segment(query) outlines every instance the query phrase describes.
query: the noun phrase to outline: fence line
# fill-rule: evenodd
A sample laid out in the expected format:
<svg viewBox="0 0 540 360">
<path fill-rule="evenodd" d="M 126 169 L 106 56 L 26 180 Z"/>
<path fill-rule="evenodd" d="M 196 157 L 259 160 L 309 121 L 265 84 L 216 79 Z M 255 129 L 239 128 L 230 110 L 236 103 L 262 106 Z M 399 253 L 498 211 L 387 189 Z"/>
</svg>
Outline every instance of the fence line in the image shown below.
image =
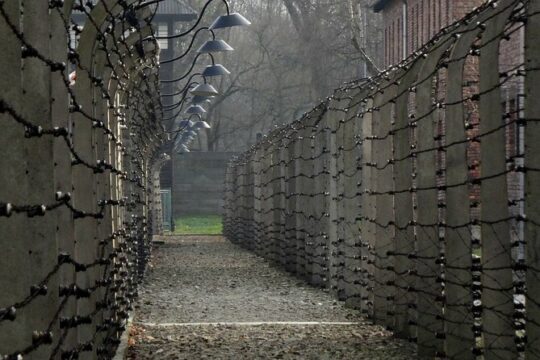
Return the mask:
<svg viewBox="0 0 540 360">
<path fill-rule="evenodd" d="M 161 104 L 159 99 L 158 50 L 151 26 L 152 9 L 135 7 L 141 2 L 134 0 L 104 0 L 97 3 L 70 0 L 61 1 L 10 0 L 0 2 L 0 68 L 0 111 L 2 155 L 0 159 L 0 239 L 2 254 L 0 266 L 0 359 L 79 359 L 111 358 L 115 351 L 137 292 L 137 284 L 144 271 L 149 249 L 151 218 L 150 209 L 153 172 L 162 159 L 154 155 L 161 143 Z M 73 10 L 87 15 L 86 26 L 82 29 L 70 22 Z M 78 39 L 75 47 L 72 35 Z"/>
<path fill-rule="evenodd" d="M 492 0 L 435 36 L 428 44 L 405 61 L 373 78 L 347 83 L 301 119 L 271 132 L 257 145 L 231 162 L 226 177 L 224 233 L 230 240 L 256 252 L 311 283 L 328 289 L 335 295 L 399 336 L 417 343 L 419 357 L 459 359 L 540 358 L 539 260 L 540 182 L 538 79 L 540 25 L 538 0 Z"/>
</svg>

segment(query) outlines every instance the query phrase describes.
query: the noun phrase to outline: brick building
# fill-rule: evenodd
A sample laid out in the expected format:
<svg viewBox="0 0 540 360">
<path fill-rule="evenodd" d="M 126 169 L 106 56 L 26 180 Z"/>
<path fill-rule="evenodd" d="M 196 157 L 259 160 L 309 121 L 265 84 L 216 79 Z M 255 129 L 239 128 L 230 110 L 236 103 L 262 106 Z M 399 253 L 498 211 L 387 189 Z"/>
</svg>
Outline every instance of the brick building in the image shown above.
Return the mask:
<svg viewBox="0 0 540 360">
<path fill-rule="evenodd" d="M 388 66 L 399 62 L 421 47 L 443 28 L 460 19 L 476 7 L 482 4 L 486 0 L 378 0 L 374 6 L 374 12 L 382 12 L 384 25 L 385 52 L 384 63 Z"/>
<path fill-rule="evenodd" d="M 382 13 L 384 33 L 384 63 L 386 67 L 399 63 L 424 45 L 442 29 L 461 19 L 477 7 L 483 5 L 487 0 L 377 0 L 373 7 L 373 11 Z M 514 71 L 524 64 L 524 32 L 515 25 L 513 29 L 507 30 L 508 37 L 501 39 L 500 46 L 499 65 L 501 73 L 511 70 Z M 522 101 L 523 77 L 514 77 L 501 84 L 502 98 L 502 105 L 505 111 L 517 116 Z M 478 58 L 472 56 L 467 59 L 465 73 L 464 93 L 478 92 Z M 509 154 L 517 154 L 521 139 L 517 133 L 508 134 L 509 141 L 508 150 Z M 474 118 L 474 111 L 470 110 L 470 115 Z"/>
<path fill-rule="evenodd" d="M 377 0 L 373 7 L 373 11 L 382 13 L 384 26 L 384 65 L 388 66 L 396 64 L 403 60 L 415 51 L 419 49 L 441 30 L 456 21 L 464 17 L 475 8 L 483 4 L 487 0 Z M 523 62 L 523 31 L 517 31 L 508 39 L 501 41 L 501 55 L 500 62 L 502 71 L 508 70 Z M 511 94 L 516 94 L 520 91 L 515 87 L 519 85 L 514 83 L 504 88 Z"/>
<path fill-rule="evenodd" d="M 419 49 L 444 28 L 461 19 L 477 7 L 483 4 L 487 0 L 379 0 L 374 3 L 373 11 L 382 13 L 384 33 L 384 65 L 388 67 L 397 64 Z M 520 114 L 523 90 L 523 77 L 515 76 L 501 83 L 501 106 L 510 117 L 503 121 L 509 122 L 506 128 L 507 156 L 509 167 L 522 165 L 524 129 L 513 122 Z M 516 70 L 523 67 L 524 59 L 524 33 L 517 23 L 507 32 L 508 36 L 501 39 L 500 46 L 499 63 L 500 73 Z M 466 61 L 463 83 L 463 93 L 466 97 L 479 92 L 479 69 L 477 56 L 469 56 Z M 481 146 L 479 142 L 469 142 L 467 150 L 471 178 L 481 178 Z M 473 126 L 466 131 L 471 138 L 479 134 L 480 119 L 477 110 L 478 102 L 467 101 L 463 104 L 467 118 L 466 121 Z M 521 199 L 523 195 L 523 177 L 516 173 L 508 173 L 508 189 L 511 199 Z M 479 186 L 470 186 L 470 203 L 478 203 L 480 192 Z M 512 237 L 516 236 L 523 230 L 518 228 L 518 224 L 513 224 Z M 471 209 L 471 216 L 479 217 L 480 207 Z M 444 135 L 446 126 L 443 120 L 439 125 L 441 134 Z M 439 100 L 444 103 L 445 94 L 443 85 Z M 517 207 L 511 207 L 510 212 L 515 215 L 520 211 Z M 446 82 L 445 75 L 440 75 L 439 81 Z M 440 163 L 445 161 L 440 157 Z"/>
</svg>

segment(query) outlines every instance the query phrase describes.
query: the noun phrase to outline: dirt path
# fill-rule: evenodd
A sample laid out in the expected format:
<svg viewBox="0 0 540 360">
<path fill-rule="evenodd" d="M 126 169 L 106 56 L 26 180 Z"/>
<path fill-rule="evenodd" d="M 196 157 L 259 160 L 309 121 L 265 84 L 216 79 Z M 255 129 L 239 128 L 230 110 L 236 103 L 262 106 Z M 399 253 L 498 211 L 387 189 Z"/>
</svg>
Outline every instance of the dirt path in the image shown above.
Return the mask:
<svg viewBox="0 0 540 360">
<path fill-rule="evenodd" d="M 194 236 L 190 237 L 166 237 L 165 244 L 154 250 L 153 265 L 142 286 L 130 338 L 129 359 L 380 359 L 415 359 L 412 348 L 408 343 L 394 340 L 382 328 L 369 325 L 359 317 L 358 312 L 345 307 L 323 291 L 311 287 L 282 271 L 271 266 L 265 261 L 219 237 Z"/>
</svg>

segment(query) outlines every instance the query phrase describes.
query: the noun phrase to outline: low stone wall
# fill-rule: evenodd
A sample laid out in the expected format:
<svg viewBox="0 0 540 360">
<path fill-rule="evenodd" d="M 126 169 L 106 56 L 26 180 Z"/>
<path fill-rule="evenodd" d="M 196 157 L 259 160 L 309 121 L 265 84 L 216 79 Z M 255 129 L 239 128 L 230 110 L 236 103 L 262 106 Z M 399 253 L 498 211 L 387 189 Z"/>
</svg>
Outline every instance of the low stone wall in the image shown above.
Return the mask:
<svg viewBox="0 0 540 360">
<path fill-rule="evenodd" d="M 178 154 L 174 156 L 173 170 L 172 189 L 173 203 L 172 205 L 174 218 L 184 215 L 215 214 L 222 214 L 223 210 L 224 184 L 225 171 L 229 160 L 236 153 L 228 152 L 191 152 L 193 153 Z"/>
</svg>

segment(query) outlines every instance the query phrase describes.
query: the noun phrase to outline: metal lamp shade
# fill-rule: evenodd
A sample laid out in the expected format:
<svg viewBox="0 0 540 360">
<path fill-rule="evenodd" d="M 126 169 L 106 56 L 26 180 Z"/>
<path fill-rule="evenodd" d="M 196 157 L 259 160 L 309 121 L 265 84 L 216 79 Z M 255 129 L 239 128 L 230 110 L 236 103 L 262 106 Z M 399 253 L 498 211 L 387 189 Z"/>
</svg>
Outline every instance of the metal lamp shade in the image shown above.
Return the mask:
<svg viewBox="0 0 540 360">
<path fill-rule="evenodd" d="M 201 114 L 206 113 L 206 110 L 199 105 L 190 105 L 186 111 L 187 114 Z"/>
<path fill-rule="evenodd" d="M 209 84 L 204 83 L 198 85 L 193 89 L 189 92 L 193 95 L 198 96 L 206 96 L 204 97 L 215 96 L 219 94 L 219 93 L 213 86 Z"/>
<path fill-rule="evenodd" d="M 192 142 L 193 138 L 191 135 L 187 134 L 186 134 L 181 138 L 180 143 L 181 143 L 187 146 L 188 145 Z"/>
<path fill-rule="evenodd" d="M 193 104 L 202 104 L 211 102 L 210 97 L 206 96 L 193 96 L 192 101 Z"/>
<path fill-rule="evenodd" d="M 231 13 L 233 14 L 219 16 L 212 24 L 210 27 L 211 30 L 222 28 L 228 28 L 236 26 L 244 26 L 251 25 L 251 22 L 244 17 L 238 13 Z"/>
<path fill-rule="evenodd" d="M 202 76 L 207 77 L 218 76 L 225 75 L 229 75 L 230 71 L 226 69 L 223 65 L 219 64 L 214 64 L 216 65 L 210 65 L 205 68 L 202 73 Z"/>
<path fill-rule="evenodd" d="M 196 51 L 199 53 L 213 53 L 218 52 L 233 51 L 234 49 L 228 44 L 223 40 L 208 40 Z"/>
<path fill-rule="evenodd" d="M 210 129 L 211 127 L 206 121 L 202 120 L 201 120 L 196 123 L 195 122 L 194 128 L 197 129 Z"/>
<path fill-rule="evenodd" d="M 193 121 L 189 120 L 181 120 L 178 125 L 179 125 L 179 127 L 183 129 L 188 128 L 190 128 L 194 126 L 194 125 Z"/>
</svg>

